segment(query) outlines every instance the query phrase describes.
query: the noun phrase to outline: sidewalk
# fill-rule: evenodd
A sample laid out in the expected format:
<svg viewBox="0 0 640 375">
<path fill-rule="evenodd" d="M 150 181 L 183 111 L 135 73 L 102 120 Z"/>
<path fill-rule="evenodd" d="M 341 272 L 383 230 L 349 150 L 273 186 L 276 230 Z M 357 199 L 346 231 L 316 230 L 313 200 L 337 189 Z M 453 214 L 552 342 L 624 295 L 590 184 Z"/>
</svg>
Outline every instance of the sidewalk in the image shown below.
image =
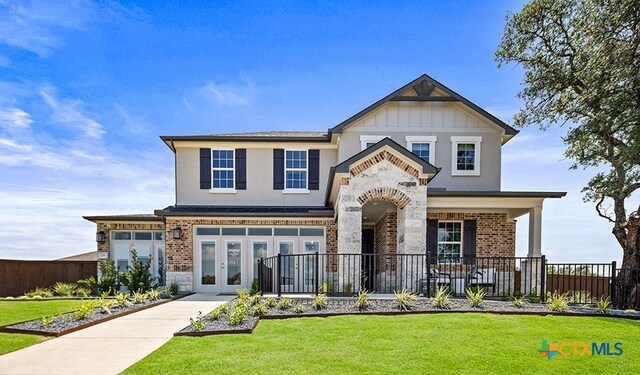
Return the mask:
<svg viewBox="0 0 640 375">
<path fill-rule="evenodd" d="M 112 320 L 57 338 L 53 339 L 13 352 L 0 356 L 0 374 L 117 374 L 148 355 L 172 338 L 173 333 L 189 325 L 189 317 L 195 317 L 199 311 L 206 314 L 220 304 L 233 298 L 232 296 L 223 296 L 196 294 L 166 304 Z"/>
</svg>

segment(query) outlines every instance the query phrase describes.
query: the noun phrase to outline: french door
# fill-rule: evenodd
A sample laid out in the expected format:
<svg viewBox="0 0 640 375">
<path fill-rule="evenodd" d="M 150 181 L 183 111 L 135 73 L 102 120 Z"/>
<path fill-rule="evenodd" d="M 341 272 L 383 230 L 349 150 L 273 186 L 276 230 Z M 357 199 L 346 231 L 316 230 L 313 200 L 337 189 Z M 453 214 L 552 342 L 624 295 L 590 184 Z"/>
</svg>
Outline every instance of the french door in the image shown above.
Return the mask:
<svg viewBox="0 0 640 375">
<path fill-rule="evenodd" d="M 198 242 L 194 257 L 195 268 L 194 277 L 195 275 L 194 285 L 197 292 L 210 293 L 231 293 L 242 287 L 245 281 L 243 269 L 243 247 L 244 243 L 243 239 L 223 238 L 210 239 L 202 238 Z"/>
</svg>

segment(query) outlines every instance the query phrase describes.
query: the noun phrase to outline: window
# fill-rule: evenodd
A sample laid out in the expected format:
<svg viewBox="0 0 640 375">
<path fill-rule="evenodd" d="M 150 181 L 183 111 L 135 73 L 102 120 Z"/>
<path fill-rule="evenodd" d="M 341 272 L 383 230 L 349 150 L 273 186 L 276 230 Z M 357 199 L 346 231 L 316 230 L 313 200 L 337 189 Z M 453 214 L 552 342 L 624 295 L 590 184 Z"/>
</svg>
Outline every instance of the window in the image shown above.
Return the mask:
<svg viewBox="0 0 640 375">
<path fill-rule="evenodd" d="M 319 241 L 304 241 L 304 250 L 305 252 L 303 256 L 304 260 L 304 286 L 310 286 L 315 285 L 316 274 L 316 260 L 315 253 L 319 253 L 320 245 Z"/>
<path fill-rule="evenodd" d="M 438 261 L 442 263 L 459 263 L 462 249 L 462 222 L 447 222 L 440 221 L 438 224 L 438 246 L 437 251 Z"/>
<path fill-rule="evenodd" d="M 434 164 L 435 160 L 435 143 L 437 140 L 437 136 L 408 136 L 405 138 L 407 143 L 407 147 L 410 151 L 429 163 Z"/>
<path fill-rule="evenodd" d="M 235 189 L 234 178 L 235 174 L 234 165 L 234 150 L 212 150 L 212 165 L 213 169 L 212 178 L 212 189 Z"/>
<path fill-rule="evenodd" d="M 480 146 L 482 139 L 481 137 L 451 137 L 452 143 L 452 175 L 480 175 Z"/>
<path fill-rule="evenodd" d="M 360 136 L 361 146 L 361 150 L 363 150 L 370 147 L 374 145 L 386 137 L 387 136 L 373 135 L 362 135 Z"/>
<path fill-rule="evenodd" d="M 308 163 L 308 152 L 305 150 L 285 150 L 285 189 L 292 189 L 307 190 Z"/>
<path fill-rule="evenodd" d="M 268 248 L 268 241 L 252 241 L 253 251 L 253 276 L 254 280 L 258 279 L 258 260 L 261 258 L 266 258 L 268 253 L 267 254 Z"/>
</svg>

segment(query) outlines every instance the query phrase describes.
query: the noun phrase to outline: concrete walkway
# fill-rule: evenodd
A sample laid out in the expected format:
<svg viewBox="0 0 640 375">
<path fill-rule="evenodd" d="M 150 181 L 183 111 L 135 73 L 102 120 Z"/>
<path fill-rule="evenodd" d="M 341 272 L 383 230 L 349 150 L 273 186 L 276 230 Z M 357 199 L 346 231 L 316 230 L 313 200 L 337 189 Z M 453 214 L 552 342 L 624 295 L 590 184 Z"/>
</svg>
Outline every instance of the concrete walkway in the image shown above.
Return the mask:
<svg viewBox="0 0 640 375">
<path fill-rule="evenodd" d="M 231 300 L 233 296 L 221 296 L 196 294 L 166 304 L 105 322 L 58 338 L 53 339 L 13 352 L 0 356 L 0 374 L 117 374 L 148 355 L 172 338 L 173 333 L 189 325 L 189 317 L 195 317 L 199 311 L 206 314 L 225 301 Z"/>
</svg>

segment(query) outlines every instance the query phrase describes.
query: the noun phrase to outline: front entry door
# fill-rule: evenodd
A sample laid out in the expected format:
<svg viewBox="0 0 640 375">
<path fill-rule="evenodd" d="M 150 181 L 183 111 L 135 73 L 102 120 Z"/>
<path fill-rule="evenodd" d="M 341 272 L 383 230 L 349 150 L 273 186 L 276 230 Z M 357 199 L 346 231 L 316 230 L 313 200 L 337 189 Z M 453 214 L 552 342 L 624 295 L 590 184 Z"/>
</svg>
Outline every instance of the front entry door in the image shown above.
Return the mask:
<svg viewBox="0 0 640 375">
<path fill-rule="evenodd" d="M 375 288 L 375 268 L 374 247 L 374 229 L 362 229 L 362 247 L 361 251 L 362 255 L 361 270 L 361 285 L 363 289 L 372 292 Z"/>
<path fill-rule="evenodd" d="M 198 243 L 198 247 L 195 253 L 195 270 L 194 274 L 197 279 L 193 281 L 197 292 L 208 293 L 231 293 L 242 287 L 244 281 L 242 257 L 243 243 L 242 239 L 226 239 L 222 240 L 214 239 L 201 239 Z"/>
</svg>

